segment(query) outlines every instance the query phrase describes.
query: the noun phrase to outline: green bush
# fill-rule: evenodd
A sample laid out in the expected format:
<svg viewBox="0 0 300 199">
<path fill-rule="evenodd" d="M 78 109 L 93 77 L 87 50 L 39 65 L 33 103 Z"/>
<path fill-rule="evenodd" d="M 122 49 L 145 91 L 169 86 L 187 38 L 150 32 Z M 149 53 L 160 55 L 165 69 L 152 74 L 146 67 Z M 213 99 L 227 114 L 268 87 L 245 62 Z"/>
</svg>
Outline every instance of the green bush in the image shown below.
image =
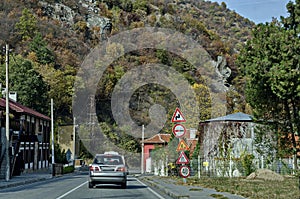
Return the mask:
<svg viewBox="0 0 300 199">
<path fill-rule="evenodd" d="M 63 174 L 71 173 L 74 172 L 75 169 L 74 166 L 66 166 L 68 167 L 64 167 L 63 170 Z"/>
<path fill-rule="evenodd" d="M 55 163 L 67 164 L 68 162 L 66 158 L 66 154 L 65 150 L 62 150 L 59 144 L 55 143 L 54 151 L 55 157 L 54 155 L 55 159 Z"/>
<path fill-rule="evenodd" d="M 244 171 L 245 175 L 247 176 L 256 170 L 255 169 L 255 168 L 253 164 L 253 159 L 255 158 L 253 154 L 251 154 L 244 152 L 241 156 L 241 161 Z"/>
</svg>

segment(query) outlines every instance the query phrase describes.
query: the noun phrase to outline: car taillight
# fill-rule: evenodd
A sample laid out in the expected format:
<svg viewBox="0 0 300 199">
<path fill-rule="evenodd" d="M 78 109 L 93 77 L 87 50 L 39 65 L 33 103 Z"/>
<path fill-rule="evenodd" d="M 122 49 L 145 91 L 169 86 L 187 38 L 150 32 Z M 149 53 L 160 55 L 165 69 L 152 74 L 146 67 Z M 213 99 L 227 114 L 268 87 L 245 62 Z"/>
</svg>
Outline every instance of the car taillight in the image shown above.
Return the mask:
<svg viewBox="0 0 300 199">
<path fill-rule="evenodd" d="M 100 171 L 99 167 L 95 166 L 91 166 L 89 167 L 90 171 Z"/>
<path fill-rule="evenodd" d="M 117 171 L 121 172 L 125 172 L 126 171 L 126 167 L 119 167 L 118 166 Z"/>
</svg>

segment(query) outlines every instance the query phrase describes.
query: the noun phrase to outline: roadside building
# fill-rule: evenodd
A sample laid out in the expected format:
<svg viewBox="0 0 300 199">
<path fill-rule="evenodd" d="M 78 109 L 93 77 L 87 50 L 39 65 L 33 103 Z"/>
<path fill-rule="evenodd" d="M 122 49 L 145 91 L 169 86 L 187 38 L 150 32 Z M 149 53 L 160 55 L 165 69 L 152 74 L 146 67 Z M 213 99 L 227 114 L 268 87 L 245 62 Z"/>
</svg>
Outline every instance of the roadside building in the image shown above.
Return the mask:
<svg viewBox="0 0 300 199">
<path fill-rule="evenodd" d="M 169 141 L 170 141 L 171 135 L 169 134 L 157 134 L 153 136 L 144 140 L 144 165 L 144 171 L 146 171 L 148 173 L 152 172 L 153 170 L 151 155 L 151 151 L 158 147 L 162 147 L 167 146 Z"/>
<path fill-rule="evenodd" d="M 10 162 L 11 168 L 10 166 L 11 175 L 20 175 L 21 171 L 25 172 L 29 172 L 44 169 L 48 169 L 49 165 L 50 147 L 50 123 L 51 119 L 47 116 L 44 115 L 17 102 L 10 100 L 9 107 L 10 126 L 9 145 Z M 5 178 L 5 167 L 6 163 L 5 152 L 6 135 L 5 124 L 5 99 L 0 98 L 0 127 L 1 131 L 0 142 L 0 178 Z"/>
<path fill-rule="evenodd" d="M 166 166 L 170 163 L 174 163 L 179 156 L 179 152 L 175 151 L 178 146 L 178 141 L 177 137 L 171 140 L 172 134 L 157 134 L 153 136 L 144 140 L 144 160 L 143 158 L 144 164 L 144 171 L 147 173 L 152 173 L 156 174 L 158 170 L 160 170 L 158 173 L 162 174 L 164 171 Z M 190 150 L 190 154 L 189 159 L 194 151 L 199 140 L 195 129 L 192 130 L 188 129 L 185 136 L 183 138 L 188 146 Z M 154 154 L 155 149 L 161 149 Z"/>
<path fill-rule="evenodd" d="M 201 133 L 202 147 L 202 154 L 205 170 L 211 174 L 209 175 L 226 176 L 232 176 L 233 170 L 237 169 L 236 163 L 240 162 L 240 158 L 243 153 L 253 154 L 257 157 L 254 146 L 254 125 L 253 120 L 251 116 L 247 114 L 238 112 L 240 113 L 231 114 L 224 116 L 210 119 L 200 124 L 203 130 Z"/>
</svg>

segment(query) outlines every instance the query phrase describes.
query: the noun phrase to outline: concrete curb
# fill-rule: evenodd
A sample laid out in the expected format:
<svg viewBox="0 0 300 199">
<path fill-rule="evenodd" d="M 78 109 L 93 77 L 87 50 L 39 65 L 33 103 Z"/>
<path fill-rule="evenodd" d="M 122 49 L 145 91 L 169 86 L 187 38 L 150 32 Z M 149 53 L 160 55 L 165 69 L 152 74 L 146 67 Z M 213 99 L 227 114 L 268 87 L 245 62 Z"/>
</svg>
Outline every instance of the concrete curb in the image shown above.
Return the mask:
<svg viewBox="0 0 300 199">
<path fill-rule="evenodd" d="M 4 181 L 0 181 L 0 192 L 1 190 L 2 189 L 9 188 L 23 185 L 37 182 L 42 181 L 53 179 L 61 177 L 74 175 L 81 172 L 78 171 L 75 171 L 73 172 L 60 175 L 56 175 L 54 176 L 49 173 L 50 174 L 44 174 L 40 176 L 37 176 L 40 174 L 29 173 L 25 174 L 28 176 L 27 180 L 25 176 L 23 176 L 23 179 L 13 179 L 15 178 L 9 179 L 11 180 L 7 182 L 3 180 Z"/>
<path fill-rule="evenodd" d="M 139 180 L 143 181 L 144 182 L 151 187 L 153 187 L 171 197 L 177 199 L 184 199 L 197 198 L 201 199 L 208 198 L 214 198 L 211 194 L 216 194 L 222 196 L 223 198 L 238 199 L 243 199 L 244 197 L 229 193 L 225 192 L 219 192 L 214 189 L 195 186 L 184 186 L 178 185 L 171 180 L 159 179 L 154 178 L 146 176 L 140 176 Z M 195 195 L 199 192 L 194 192 L 190 190 L 195 189 L 199 190 L 200 188 L 201 193 L 199 195 Z"/>
<path fill-rule="evenodd" d="M 146 178 L 148 177 L 144 177 L 139 180 L 141 180 L 153 187 L 154 187 L 160 190 L 169 196 L 175 199 L 188 199 L 191 197 L 188 195 L 182 195 L 172 191 L 169 189 L 163 188 L 163 186 L 160 186 L 150 179 Z"/>
<path fill-rule="evenodd" d="M 4 184 L 0 185 L 0 189 L 2 189 L 14 187 L 23 185 L 37 182 L 42 181 L 49 179 L 53 179 L 52 178 L 46 177 L 42 177 L 40 178 L 30 179 L 22 181 L 16 182 L 11 182 L 13 183 L 7 182 L 7 184 Z"/>
</svg>

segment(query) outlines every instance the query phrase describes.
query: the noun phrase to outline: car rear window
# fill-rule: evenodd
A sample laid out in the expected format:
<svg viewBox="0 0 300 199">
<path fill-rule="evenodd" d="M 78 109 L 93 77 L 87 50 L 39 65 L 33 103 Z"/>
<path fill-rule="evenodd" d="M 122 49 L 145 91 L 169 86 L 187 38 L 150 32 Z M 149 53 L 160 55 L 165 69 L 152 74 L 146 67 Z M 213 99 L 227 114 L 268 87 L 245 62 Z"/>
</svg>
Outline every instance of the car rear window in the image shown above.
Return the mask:
<svg viewBox="0 0 300 199">
<path fill-rule="evenodd" d="M 102 156 L 97 156 L 94 161 L 94 164 L 111 165 L 117 165 L 124 164 L 123 161 L 122 157 L 121 156 L 111 155 L 100 155 Z"/>
</svg>

